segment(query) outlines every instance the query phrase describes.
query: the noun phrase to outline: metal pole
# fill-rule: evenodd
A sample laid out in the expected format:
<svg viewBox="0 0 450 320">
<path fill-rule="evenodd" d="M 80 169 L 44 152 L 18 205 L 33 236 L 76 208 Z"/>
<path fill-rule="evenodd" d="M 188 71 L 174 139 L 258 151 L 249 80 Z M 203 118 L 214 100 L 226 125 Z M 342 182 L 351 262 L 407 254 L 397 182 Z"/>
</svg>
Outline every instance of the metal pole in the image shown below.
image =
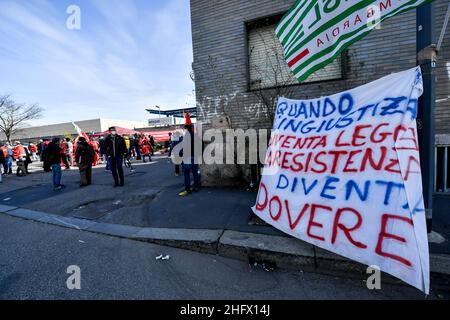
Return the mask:
<svg viewBox="0 0 450 320">
<path fill-rule="evenodd" d="M 417 61 L 422 70 L 424 89 L 424 93 L 419 102 L 418 121 L 418 132 L 420 148 L 422 178 L 424 201 L 426 212 L 428 232 L 431 232 L 432 224 L 433 197 L 435 174 L 435 96 L 435 81 L 436 77 L 435 73 L 436 55 L 436 45 L 433 43 L 435 38 L 435 8 L 433 3 L 417 7 Z"/>
</svg>

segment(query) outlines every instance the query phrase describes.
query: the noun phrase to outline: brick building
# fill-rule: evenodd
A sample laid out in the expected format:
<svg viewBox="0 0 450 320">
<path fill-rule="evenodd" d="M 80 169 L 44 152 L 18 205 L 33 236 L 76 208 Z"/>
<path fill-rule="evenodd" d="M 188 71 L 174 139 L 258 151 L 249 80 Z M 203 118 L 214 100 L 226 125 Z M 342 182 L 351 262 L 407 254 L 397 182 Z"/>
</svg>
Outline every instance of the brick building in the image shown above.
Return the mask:
<svg viewBox="0 0 450 320">
<path fill-rule="evenodd" d="M 414 67 L 416 63 L 416 14 L 415 10 L 396 16 L 382 23 L 380 29 L 374 30 L 367 37 L 353 45 L 335 62 L 312 76 L 307 83 L 298 84 L 292 77 L 282 57 L 281 45 L 275 40 L 274 31 L 276 25 L 287 10 L 294 5 L 295 0 L 191 0 L 191 12 L 194 56 L 193 68 L 195 74 L 198 120 L 203 123 L 203 128 L 270 128 L 271 124 L 270 112 L 266 98 L 281 95 L 296 99 L 305 99 L 327 95 L 353 88 L 395 72 Z M 448 30 L 437 63 L 436 124 L 439 145 L 450 145 L 450 34 Z M 232 184 L 235 178 L 248 179 L 249 171 L 242 167 L 221 165 L 204 165 L 202 169 L 203 180 L 208 184 Z M 440 32 L 449 0 L 436 0 L 436 33 Z M 443 158 L 442 150 L 448 154 L 449 148 L 440 150 L 438 158 Z M 286 88 L 281 90 L 273 89 L 281 86 Z M 273 69 L 277 71 L 274 76 Z"/>
</svg>

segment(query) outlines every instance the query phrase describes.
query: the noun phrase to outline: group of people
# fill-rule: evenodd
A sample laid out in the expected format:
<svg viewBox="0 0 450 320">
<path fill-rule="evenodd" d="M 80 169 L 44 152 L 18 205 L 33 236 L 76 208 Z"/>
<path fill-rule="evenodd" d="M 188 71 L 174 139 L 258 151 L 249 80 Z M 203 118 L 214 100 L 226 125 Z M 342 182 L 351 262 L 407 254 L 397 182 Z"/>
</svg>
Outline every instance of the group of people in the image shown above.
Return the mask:
<svg viewBox="0 0 450 320">
<path fill-rule="evenodd" d="M 31 143 L 27 145 L 22 145 L 20 141 L 16 141 L 13 145 L 6 143 L 0 146 L 0 165 L 3 169 L 3 175 L 9 175 L 13 174 L 13 163 L 15 162 L 17 166 L 16 173 L 19 177 L 30 173 L 28 169 L 29 164 L 37 159 L 37 146 Z M 0 169 L 0 184 L 2 181 L 1 167 Z"/>
<path fill-rule="evenodd" d="M 62 140 L 55 138 L 47 145 L 43 148 L 42 155 L 42 159 L 44 163 L 44 168 L 48 168 L 52 173 L 54 190 L 58 191 L 66 187 L 61 182 L 62 176 L 61 165 L 65 165 L 67 170 L 71 165 L 76 164 L 79 170 L 80 178 L 80 187 L 85 187 L 92 184 L 92 168 L 98 164 L 99 160 L 100 145 L 99 141 L 87 139 L 85 136 L 79 136 L 73 144 L 69 139 Z M 124 139 L 117 135 L 116 129 L 113 127 L 109 129 L 110 133 L 102 143 L 109 168 L 113 175 L 116 187 L 120 186 L 124 186 L 124 176 L 122 166 L 123 158 L 127 151 Z"/>
<path fill-rule="evenodd" d="M 125 160 L 129 160 L 133 157 L 139 161 L 151 161 L 155 148 L 155 139 L 151 136 L 143 135 L 122 136 L 118 134 L 115 127 L 110 127 L 108 135 L 97 140 L 90 139 L 86 136 L 80 136 L 73 141 L 71 138 L 63 138 L 43 139 L 36 145 L 30 143 L 24 146 L 17 140 L 12 147 L 8 142 L 0 147 L 0 163 L 6 176 L 12 173 L 13 161 L 17 163 L 17 175 L 25 175 L 29 173 L 28 165 L 39 158 L 46 172 L 52 172 L 54 190 L 58 191 L 66 187 L 61 183 L 62 177 L 62 166 L 67 170 L 74 166 L 78 166 L 80 177 L 80 187 L 85 187 L 92 184 L 92 168 L 100 162 L 106 162 L 106 170 L 111 171 L 114 181 L 114 187 L 121 187 L 125 185 L 123 165 Z M 194 132 L 194 128 L 189 116 L 187 114 L 185 129 L 185 134 L 177 131 L 170 135 L 169 152 L 169 157 L 173 156 L 178 144 L 182 144 L 179 154 L 183 159 L 182 163 L 175 165 L 175 173 L 178 177 L 182 169 L 184 176 L 185 190 L 178 194 L 182 197 L 199 190 L 200 183 L 198 158 L 195 153 L 194 146 L 198 138 Z M 194 179 L 194 184 L 191 188 L 191 172 Z M 2 182 L 2 174 L 0 174 L 0 182 Z"/>
<path fill-rule="evenodd" d="M 150 135 L 136 133 L 136 134 L 128 136 L 129 135 L 124 135 L 123 137 L 127 151 L 125 157 L 129 159 L 134 158 L 139 161 L 148 162 L 146 161 L 152 162 L 152 156 L 154 155 L 154 151 L 156 147 L 156 143 L 154 137 Z M 99 142 L 100 146 L 100 157 L 102 162 L 106 162 L 108 167 L 105 144 L 106 138 L 101 137 Z"/>
</svg>

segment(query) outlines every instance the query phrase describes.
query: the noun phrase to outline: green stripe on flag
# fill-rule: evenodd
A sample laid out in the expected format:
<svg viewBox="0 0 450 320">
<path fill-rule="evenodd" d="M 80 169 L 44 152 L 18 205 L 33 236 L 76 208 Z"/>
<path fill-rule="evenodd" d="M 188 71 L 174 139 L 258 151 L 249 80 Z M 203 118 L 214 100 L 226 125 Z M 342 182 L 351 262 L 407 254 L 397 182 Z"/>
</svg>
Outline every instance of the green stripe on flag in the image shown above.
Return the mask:
<svg viewBox="0 0 450 320">
<path fill-rule="evenodd" d="M 329 20 L 323 24 L 314 31 L 307 36 L 303 41 L 294 48 L 289 50 L 286 53 L 286 59 L 289 59 L 293 54 L 299 50 L 306 44 L 312 40 L 312 39 L 331 27 L 344 20 L 348 17 L 355 12 L 364 8 L 372 4 L 375 0 L 364 0 L 359 2 L 355 5 L 333 18 L 333 19 Z"/>
<path fill-rule="evenodd" d="M 300 72 L 313 62 L 332 52 L 343 41 L 357 34 L 367 27 L 364 26 L 352 32 L 341 37 L 333 46 L 329 47 L 318 53 L 309 59 L 304 63 L 292 71 L 299 81 L 300 82 L 305 80 L 311 75 L 324 67 L 335 60 L 344 50 L 354 43 L 357 42 L 369 34 L 373 30 L 369 29 L 367 31 L 362 33 L 346 43 L 332 56 L 314 66 L 302 73 Z M 397 14 L 400 14 L 407 11 L 417 7 L 415 6 L 406 8 L 404 7 L 413 4 L 417 2 L 417 0 L 412 0 L 404 5 L 396 9 L 396 10 L 381 18 L 381 22 Z M 434 0 L 422 0 L 423 4 L 426 3 L 430 3 Z"/>
<path fill-rule="evenodd" d="M 284 36 L 281 35 L 283 35 L 282 33 L 278 35 L 280 39 L 280 41 L 283 45 L 287 44 L 288 40 L 290 40 L 291 37 L 297 27 L 302 23 L 304 19 L 318 1 L 319 0 L 314 0 L 310 2 L 308 7 L 306 8 L 302 14 L 297 20 L 294 25 L 290 28 L 289 32 Z M 295 40 L 295 39 L 292 40 L 288 42 L 296 41 Z"/>
<path fill-rule="evenodd" d="M 321 58 L 325 55 L 331 53 L 335 48 L 339 46 L 340 43 L 349 38 L 361 32 L 362 30 L 367 29 L 367 30 L 364 34 L 364 36 L 370 33 L 373 30 L 369 29 L 364 25 L 358 29 L 351 32 L 340 37 L 339 40 L 332 45 L 324 49 L 308 59 L 307 61 L 293 70 L 293 73 L 296 74 L 302 69 L 306 67 L 313 62 Z M 382 22 L 394 15 L 402 13 L 407 11 L 411 9 L 410 7 L 404 8 L 418 1 L 416 0 L 412 0 L 404 5 L 396 9 L 396 10 L 381 18 L 380 22 Z M 357 41 L 350 41 L 348 45 L 343 49 L 342 48 L 335 54 L 335 58 L 346 48 L 350 45 L 360 40 L 359 38 Z M 425 0 L 428 1 L 433 1 L 431 0 Z"/>
<path fill-rule="evenodd" d="M 284 15 L 276 30 L 276 35 L 281 36 L 286 28 L 295 17 L 300 10 L 306 5 L 308 1 L 306 0 L 297 0 L 296 4 Z M 291 14 L 293 15 L 289 18 L 288 18 Z"/>
<path fill-rule="evenodd" d="M 359 11 L 372 5 L 382 6 L 383 5 L 388 13 L 382 14 L 379 20 L 380 23 L 393 16 L 415 8 L 423 4 L 433 2 L 433 0 L 411 0 L 404 3 L 398 3 L 393 6 L 400 6 L 395 9 L 391 8 L 391 0 L 366 0 L 352 1 L 352 3 L 345 3 L 341 0 L 340 5 L 344 5 L 344 8 L 336 7 L 336 12 L 346 10 L 326 19 L 322 17 L 323 23 L 312 31 L 308 31 L 307 26 L 302 24 L 306 21 L 312 20 L 311 12 L 318 4 L 318 0 L 304 1 L 298 0 L 295 4 L 283 18 L 277 28 L 275 32 L 283 47 L 286 60 L 291 62 L 298 55 L 300 51 L 307 49 L 306 44 L 311 51 L 309 44 L 316 38 L 334 26 L 338 25 Z M 372 30 L 364 20 L 367 19 L 366 14 L 360 14 L 363 25 L 355 30 L 351 30 L 357 26 L 352 26 L 349 33 L 336 37 L 336 42 L 328 46 L 324 45 L 324 49 L 317 48 L 312 51 L 313 55 L 295 68 L 291 65 L 291 70 L 300 82 L 306 79 L 315 72 L 333 61 L 348 47 L 368 35 Z M 322 5 L 326 5 L 324 0 L 322 0 Z M 319 63 L 320 59 L 325 59 Z"/>
</svg>

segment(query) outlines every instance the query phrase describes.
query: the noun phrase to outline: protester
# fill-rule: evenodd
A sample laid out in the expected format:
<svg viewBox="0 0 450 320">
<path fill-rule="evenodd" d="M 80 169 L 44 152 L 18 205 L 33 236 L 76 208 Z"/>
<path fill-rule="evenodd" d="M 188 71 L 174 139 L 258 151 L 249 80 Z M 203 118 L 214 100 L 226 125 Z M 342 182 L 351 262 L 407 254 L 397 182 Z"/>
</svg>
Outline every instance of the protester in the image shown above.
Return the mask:
<svg viewBox="0 0 450 320">
<path fill-rule="evenodd" d="M 25 149 L 21 143 L 19 142 L 21 141 L 17 141 L 13 144 L 15 145 L 13 149 L 13 158 L 16 162 L 17 166 L 16 176 L 23 176 L 27 174 L 27 171 L 25 163 L 26 161 L 26 157 L 27 155 Z"/>
<path fill-rule="evenodd" d="M 43 141 L 44 140 L 40 139 L 38 144 L 37 147 L 37 155 L 39 156 L 40 160 L 40 162 L 43 162 L 42 156 L 43 152 Z"/>
<path fill-rule="evenodd" d="M 95 160 L 94 155 L 95 152 L 91 145 L 87 142 L 85 137 L 79 137 L 78 139 L 76 151 L 76 162 L 78 166 L 80 174 L 80 187 L 88 186 L 92 184 L 92 167 Z"/>
<path fill-rule="evenodd" d="M 66 136 L 66 140 L 65 138 L 68 147 L 67 150 L 66 154 L 65 154 L 70 167 L 74 166 L 74 162 L 73 158 L 74 152 L 73 154 L 74 149 L 74 146 L 72 141 L 71 138 L 67 137 Z"/>
<path fill-rule="evenodd" d="M 100 158 L 99 154 L 100 146 L 98 141 L 96 140 L 90 140 L 88 143 L 92 148 L 94 152 L 94 157 L 93 164 L 91 164 L 95 167 L 97 166 Z"/>
<path fill-rule="evenodd" d="M 199 191 L 200 185 L 199 166 L 201 154 L 201 141 L 194 129 L 189 113 L 187 113 L 185 117 L 186 117 L 186 124 L 185 126 L 186 132 L 183 138 L 182 145 L 183 167 L 184 172 L 184 176 L 185 190 L 179 193 L 179 196 L 186 196 L 193 192 L 191 191 L 197 192 Z M 192 190 L 191 186 L 191 180 L 190 175 L 191 171 L 194 179 L 194 186 Z"/>
<path fill-rule="evenodd" d="M 5 156 L 4 169 L 4 174 L 6 175 L 10 175 L 12 174 L 13 156 L 13 151 L 11 147 L 9 142 L 7 142 L 3 148 L 3 152 Z"/>
<path fill-rule="evenodd" d="M 24 163 L 25 171 L 26 174 L 30 174 L 29 170 L 28 169 L 29 163 L 30 165 L 33 161 L 32 160 L 31 152 L 29 151 L 29 147 L 24 147 L 26 155 Z"/>
<path fill-rule="evenodd" d="M 104 137 L 100 137 L 99 142 L 99 148 L 100 158 L 99 162 L 100 164 L 104 164 L 106 161 L 105 141 L 105 139 Z M 108 171 L 108 168 L 107 169 Z"/>
<path fill-rule="evenodd" d="M 61 168 L 61 157 L 60 138 L 54 138 L 46 147 L 44 151 L 44 156 L 45 160 L 44 163 L 44 167 L 51 168 L 53 179 L 53 186 L 55 191 L 59 191 L 65 187 L 65 186 L 61 184 L 62 173 Z"/>
<path fill-rule="evenodd" d="M 106 153 L 113 176 L 115 184 L 114 187 L 124 186 L 124 181 L 123 162 L 124 156 L 127 152 L 124 139 L 119 135 L 118 135 L 115 126 L 108 129 L 110 134 L 109 134 L 105 141 L 105 147 Z"/>
<path fill-rule="evenodd" d="M 151 153 L 151 147 L 150 140 L 146 137 L 144 136 L 141 141 L 141 151 L 142 159 L 145 164 L 146 160 L 146 156 L 147 158 L 148 156 L 149 162 L 152 162 Z"/>
<path fill-rule="evenodd" d="M 71 152 L 71 151 L 67 142 L 66 139 L 62 139 L 60 145 L 61 151 L 61 155 L 62 163 L 64 164 L 65 168 L 65 170 L 70 170 L 70 166 L 71 168 L 69 161 L 68 156 Z"/>
<path fill-rule="evenodd" d="M 50 143 L 49 139 L 44 139 L 42 143 L 41 150 L 41 162 L 43 162 L 43 167 L 45 172 L 50 172 L 51 170 L 51 168 L 48 161 L 47 162 L 45 158 L 46 156 L 46 149 Z"/>
<path fill-rule="evenodd" d="M 9 173 L 9 166 L 8 164 L 10 159 L 9 150 L 7 146 L 6 147 L 6 143 L 4 146 L 3 144 L 0 148 L 3 155 L 4 160 L 2 163 L 3 169 L 3 173 L 4 175 L 8 175 Z"/>
<path fill-rule="evenodd" d="M 35 144 L 34 146 L 34 144 L 30 142 L 28 146 L 29 151 L 31 154 L 31 159 L 34 161 L 38 160 L 37 159 L 37 148 Z"/>
<path fill-rule="evenodd" d="M 3 146 L 1 146 L 0 151 L 0 168 L 3 167 L 4 164 L 6 159 L 5 160 L 5 156 L 3 150 Z M 0 183 L 4 182 L 2 181 L 3 177 L 2 178 L 3 174 L 1 171 L 1 168 L 0 171 Z"/>
<path fill-rule="evenodd" d="M 176 132 L 170 134 L 169 156 L 169 158 L 171 158 L 173 154 L 172 153 L 176 145 L 178 145 L 182 140 L 181 134 L 177 131 L 174 131 Z M 180 166 L 179 164 L 175 164 L 175 175 L 178 177 L 180 174 Z"/>
<path fill-rule="evenodd" d="M 136 160 L 140 161 L 141 159 L 141 140 L 142 140 L 140 136 L 136 133 L 134 137 L 134 146 L 136 154 Z"/>
<path fill-rule="evenodd" d="M 154 156 L 154 152 L 156 145 L 155 141 L 153 136 L 150 136 L 150 141 L 149 139 L 151 150 L 151 156 Z"/>
<path fill-rule="evenodd" d="M 130 136 L 131 152 L 131 157 L 136 158 L 137 156 L 135 144 L 136 145 L 135 139 L 136 140 L 134 136 Z"/>
<path fill-rule="evenodd" d="M 172 132 L 169 132 L 168 137 L 169 135 L 169 139 L 166 141 L 164 141 L 164 149 L 166 149 L 169 153 L 170 151 L 170 146 L 172 139 Z"/>
<path fill-rule="evenodd" d="M 124 139 L 127 151 L 127 158 L 130 158 L 131 156 L 131 143 L 130 138 L 129 136 L 125 136 L 123 137 Z"/>
</svg>

